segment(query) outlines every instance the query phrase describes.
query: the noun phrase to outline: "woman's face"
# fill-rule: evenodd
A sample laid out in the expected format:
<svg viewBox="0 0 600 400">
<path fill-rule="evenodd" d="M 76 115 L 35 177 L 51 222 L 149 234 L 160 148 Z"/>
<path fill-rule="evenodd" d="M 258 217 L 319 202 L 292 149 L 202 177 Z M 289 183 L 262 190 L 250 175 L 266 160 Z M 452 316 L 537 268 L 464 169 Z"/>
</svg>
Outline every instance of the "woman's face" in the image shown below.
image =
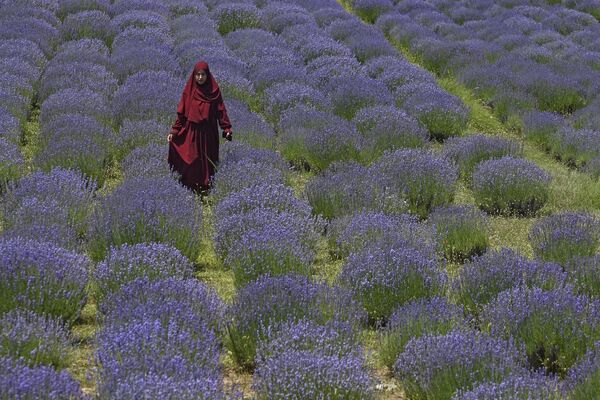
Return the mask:
<svg viewBox="0 0 600 400">
<path fill-rule="evenodd" d="M 195 76 L 194 76 L 196 81 L 199 85 L 203 85 L 207 80 L 207 74 L 205 70 L 204 70 L 201 69 L 196 72 Z"/>
</svg>

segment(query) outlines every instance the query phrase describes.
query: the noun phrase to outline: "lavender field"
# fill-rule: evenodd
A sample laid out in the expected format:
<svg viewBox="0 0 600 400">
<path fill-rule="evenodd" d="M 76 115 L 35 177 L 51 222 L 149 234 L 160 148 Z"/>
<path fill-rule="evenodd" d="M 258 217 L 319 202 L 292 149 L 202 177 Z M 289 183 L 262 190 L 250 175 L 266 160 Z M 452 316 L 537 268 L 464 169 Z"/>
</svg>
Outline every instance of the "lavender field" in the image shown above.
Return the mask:
<svg viewBox="0 0 600 400">
<path fill-rule="evenodd" d="M 600 0 L 0 0 L 0 399 L 239 399 L 582 400 L 600 398 Z M 210 193 L 202 197 L 181 185 L 167 163 L 168 137 L 186 79 L 199 59 L 207 62 L 218 82 L 233 126 L 233 141 L 220 143 L 220 160 Z"/>
</svg>

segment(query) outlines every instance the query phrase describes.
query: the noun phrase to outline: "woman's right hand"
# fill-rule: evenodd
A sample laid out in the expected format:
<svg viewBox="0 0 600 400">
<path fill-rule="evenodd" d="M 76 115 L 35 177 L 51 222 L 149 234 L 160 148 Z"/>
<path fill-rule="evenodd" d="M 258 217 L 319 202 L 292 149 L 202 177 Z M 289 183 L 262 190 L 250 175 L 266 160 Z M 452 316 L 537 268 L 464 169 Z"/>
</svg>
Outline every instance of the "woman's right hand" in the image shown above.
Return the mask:
<svg viewBox="0 0 600 400">
<path fill-rule="evenodd" d="M 167 138 L 168 142 L 171 142 L 173 138 L 173 134 L 171 133 L 169 134 L 168 134 Z"/>
</svg>

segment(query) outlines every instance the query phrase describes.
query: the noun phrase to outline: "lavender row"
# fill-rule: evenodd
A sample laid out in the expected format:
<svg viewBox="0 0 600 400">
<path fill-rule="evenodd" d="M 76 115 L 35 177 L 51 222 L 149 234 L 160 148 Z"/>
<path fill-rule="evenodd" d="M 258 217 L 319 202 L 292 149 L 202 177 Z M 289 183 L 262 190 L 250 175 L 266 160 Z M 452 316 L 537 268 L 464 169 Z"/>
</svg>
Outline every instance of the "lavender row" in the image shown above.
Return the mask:
<svg viewBox="0 0 600 400">
<path fill-rule="evenodd" d="M 599 127 L 595 111 L 598 105 L 597 88 L 600 82 L 599 64 L 600 48 L 597 43 L 598 21 L 584 10 L 580 11 L 536 1 L 516 4 L 512 2 L 487 2 L 450 4 L 443 1 L 433 3 L 422 1 L 348 1 L 360 16 L 375 23 L 391 41 L 413 51 L 429 69 L 440 75 L 453 74 L 488 103 L 502 121 L 521 124 L 526 137 L 542 145 L 567 164 L 597 175 L 596 161 L 600 155 L 600 147 L 597 140 Z M 553 132 L 540 135 L 539 124 L 552 121 Z"/>
</svg>

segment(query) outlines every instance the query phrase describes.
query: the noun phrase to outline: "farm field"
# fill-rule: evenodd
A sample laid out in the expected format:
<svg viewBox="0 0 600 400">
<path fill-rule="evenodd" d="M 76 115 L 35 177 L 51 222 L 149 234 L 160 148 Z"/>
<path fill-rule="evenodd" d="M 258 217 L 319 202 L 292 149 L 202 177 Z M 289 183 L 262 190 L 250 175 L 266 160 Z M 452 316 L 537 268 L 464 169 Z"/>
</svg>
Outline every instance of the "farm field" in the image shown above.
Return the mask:
<svg viewBox="0 0 600 400">
<path fill-rule="evenodd" d="M 572 1 L 514 0 L 0 0 L 0 399 L 404 399 L 413 400 L 600 399 L 600 0 Z M 211 191 L 202 197 L 180 185 L 167 163 L 168 141 L 185 82 L 199 59 L 207 61 L 218 83 L 233 127 L 233 142 L 220 141 L 220 158 Z"/>
</svg>

